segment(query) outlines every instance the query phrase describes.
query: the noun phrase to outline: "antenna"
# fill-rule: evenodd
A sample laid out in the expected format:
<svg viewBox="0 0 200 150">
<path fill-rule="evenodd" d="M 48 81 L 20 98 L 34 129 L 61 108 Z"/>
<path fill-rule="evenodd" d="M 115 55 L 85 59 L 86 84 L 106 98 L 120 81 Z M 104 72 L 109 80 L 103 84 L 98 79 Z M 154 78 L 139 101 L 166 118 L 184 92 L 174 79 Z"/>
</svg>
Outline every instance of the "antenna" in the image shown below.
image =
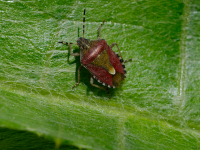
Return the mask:
<svg viewBox="0 0 200 150">
<path fill-rule="evenodd" d="M 85 10 L 84 8 L 83 21 L 83 37 L 84 39 L 85 26 Z"/>
</svg>

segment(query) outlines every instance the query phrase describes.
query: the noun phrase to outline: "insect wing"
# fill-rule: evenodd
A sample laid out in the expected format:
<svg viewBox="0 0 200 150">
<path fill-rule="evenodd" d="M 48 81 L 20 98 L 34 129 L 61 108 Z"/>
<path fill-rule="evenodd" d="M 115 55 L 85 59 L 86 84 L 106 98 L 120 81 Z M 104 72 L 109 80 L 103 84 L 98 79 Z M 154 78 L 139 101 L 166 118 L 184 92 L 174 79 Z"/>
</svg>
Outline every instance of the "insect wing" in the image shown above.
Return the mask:
<svg viewBox="0 0 200 150">
<path fill-rule="evenodd" d="M 118 72 L 124 74 L 124 70 L 122 65 L 118 57 L 112 49 L 108 46 L 107 45 L 106 50 L 109 56 L 109 59 L 114 68 L 115 68 L 116 72 Z"/>
<path fill-rule="evenodd" d="M 97 81 L 99 80 L 104 83 L 109 85 L 112 86 L 112 75 L 110 74 L 104 69 L 100 67 L 95 66 L 91 64 L 87 64 L 89 65 L 86 65 L 86 67 L 90 72 L 97 80 Z"/>
</svg>

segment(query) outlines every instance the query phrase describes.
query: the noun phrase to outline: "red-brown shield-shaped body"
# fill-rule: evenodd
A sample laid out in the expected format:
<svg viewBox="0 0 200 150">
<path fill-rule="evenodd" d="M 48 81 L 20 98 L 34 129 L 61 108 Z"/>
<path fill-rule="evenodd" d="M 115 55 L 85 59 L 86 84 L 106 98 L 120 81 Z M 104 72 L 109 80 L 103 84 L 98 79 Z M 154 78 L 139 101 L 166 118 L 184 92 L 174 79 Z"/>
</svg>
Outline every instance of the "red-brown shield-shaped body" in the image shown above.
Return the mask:
<svg viewBox="0 0 200 150">
<path fill-rule="evenodd" d="M 110 47 L 105 40 L 101 39 L 102 40 L 98 40 L 90 41 L 88 47 L 84 50 L 83 48 L 81 60 L 81 64 L 90 71 L 90 72 L 97 81 L 101 83 L 105 86 L 107 86 L 110 88 L 114 88 L 118 86 L 119 86 L 120 82 L 121 82 L 124 80 L 126 71 L 125 70 L 125 66 L 124 66 L 122 58 L 119 57 Z"/>
</svg>

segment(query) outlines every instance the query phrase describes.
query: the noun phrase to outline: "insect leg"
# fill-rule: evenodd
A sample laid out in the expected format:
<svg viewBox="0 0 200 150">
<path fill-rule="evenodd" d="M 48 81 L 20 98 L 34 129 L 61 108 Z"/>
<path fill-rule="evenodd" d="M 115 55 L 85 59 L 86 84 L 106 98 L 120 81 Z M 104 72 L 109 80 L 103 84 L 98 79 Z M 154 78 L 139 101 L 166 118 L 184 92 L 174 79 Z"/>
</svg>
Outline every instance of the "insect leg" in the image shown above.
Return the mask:
<svg viewBox="0 0 200 150">
<path fill-rule="evenodd" d="M 123 60 L 120 50 L 117 43 L 114 43 L 110 45 L 110 48 L 114 47 L 116 45 L 118 49 L 119 53 L 119 54 L 122 59 Z M 133 60 L 131 59 L 127 60 L 125 60 L 124 63 L 125 63 Z"/>
<path fill-rule="evenodd" d="M 71 45 L 75 43 L 70 43 L 62 41 L 57 43 L 61 43 L 64 44 L 69 45 L 70 51 L 70 55 L 75 56 L 80 56 L 80 53 L 73 53 L 72 50 Z M 76 43 L 76 45 L 77 45 L 77 44 Z"/>
<path fill-rule="evenodd" d="M 109 98 L 110 100 L 110 94 L 108 88 L 105 88 L 97 85 L 92 82 L 94 82 L 93 77 L 94 76 L 91 76 L 90 83 L 92 86 L 102 89 L 107 91 Z"/>
<path fill-rule="evenodd" d="M 131 59 L 127 59 L 129 60 L 125 60 L 124 63 L 131 61 L 133 60 Z"/>
<path fill-rule="evenodd" d="M 99 26 L 98 31 L 99 32 L 98 39 L 100 39 L 101 33 L 101 28 L 103 25 L 105 21 L 105 19 L 102 24 Z"/>
<path fill-rule="evenodd" d="M 80 66 L 78 70 L 78 81 L 72 88 L 72 89 L 79 85 L 80 81 L 80 70 L 81 70 L 83 66 Z"/>
<path fill-rule="evenodd" d="M 121 54 L 120 50 L 117 43 L 112 43 L 110 46 L 110 48 L 114 47 L 116 45 L 118 49 L 120 57 L 123 59 L 122 55 Z"/>
</svg>

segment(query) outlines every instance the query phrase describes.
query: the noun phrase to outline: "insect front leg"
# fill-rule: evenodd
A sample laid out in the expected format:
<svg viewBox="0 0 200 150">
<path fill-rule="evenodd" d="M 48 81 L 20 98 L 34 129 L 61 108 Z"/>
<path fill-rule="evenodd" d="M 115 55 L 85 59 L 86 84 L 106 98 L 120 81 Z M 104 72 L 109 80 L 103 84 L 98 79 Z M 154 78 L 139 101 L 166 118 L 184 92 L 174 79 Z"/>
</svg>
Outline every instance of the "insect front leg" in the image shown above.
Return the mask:
<svg viewBox="0 0 200 150">
<path fill-rule="evenodd" d="M 110 100 L 110 94 L 108 88 L 105 88 L 97 85 L 93 83 L 94 81 L 93 75 L 92 77 L 91 75 L 90 83 L 92 86 L 105 90 L 106 90 Z"/>
<path fill-rule="evenodd" d="M 81 70 L 83 66 L 80 66 L 78 70 L 78 81 L 72 88 L 72 89 L 79 85 L 80 81 L 80 70 Z"/>
<path fill-rule="evenodd" d="M 100 39 L 101 33 L 101 28 L 103 25 L 105 21 L 105 19 L 102 24 L 99 26 L 98 30 L 99 34 L 97 39 Z"/>
<path fill-rule="evenodd" d="M 62 41 L 57 43 L 61 43 L 64 44 L 69 45 L 70 51 L 70 55 L 75 56 L 80 56 L 80 53 L 74 53 L 73 54 L 71 45 L 75 43 L 70 43 Z M 76 45 L 77 45 L 77 44 L 76 43 Z"/>
</svg>

